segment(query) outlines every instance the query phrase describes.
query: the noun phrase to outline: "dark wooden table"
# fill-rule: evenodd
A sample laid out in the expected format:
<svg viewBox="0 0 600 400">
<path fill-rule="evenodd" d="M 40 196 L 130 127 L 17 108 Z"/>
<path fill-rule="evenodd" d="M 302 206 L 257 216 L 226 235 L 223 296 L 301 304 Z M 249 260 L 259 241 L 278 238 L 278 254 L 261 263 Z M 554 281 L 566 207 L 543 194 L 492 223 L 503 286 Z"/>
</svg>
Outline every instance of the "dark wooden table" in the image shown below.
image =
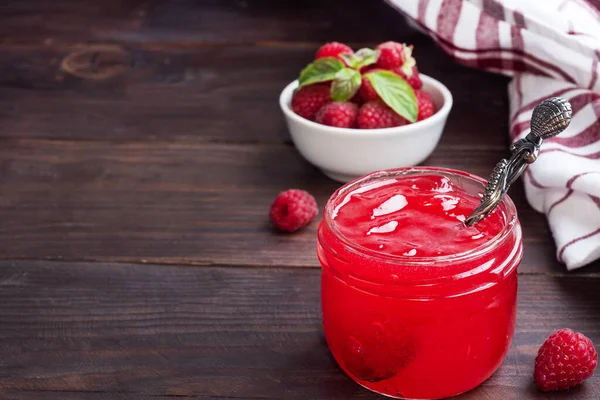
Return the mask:
<svg viewBox="0 0 600 400">
<path fill-rule="evenodd" d="M 309 62 L 319 44 L 329 40 L 345 41 L 355 47 L 372 46 L 387 39 L 412 42 L 422 71 L 443 81 L 456 96 L 442 142 L 425 164 L 463 169 L 484 176 L 507 151 L 507 79 L 456 65 L 424 36 L 410 29 L 383 1 L 171 0 L 142 1 L 12 0 L 0 4 L 0 368 L 0 399 L 96 400 L 101 399 L 380 399 L 357 386 L 338 369 L 324 343 L 320 322 L 319 267 L 314 251 L 316 223 L 296 235 L 280 235 L 271 228 L 266 211 L 277 192 L 294 186 L 311 191 L 321 206 L 338 185 L 303 160 L 292 145 L 276 100 L 281 89 Z M 518 324 L 511 350 L 499 371 L 485 384 L 459 399 L 600 399 L 600 374 L 568 393 L 544 395 L 532 384 L 533 361 L 539 345 L 552 330 L 566 326 L 583 332 L 600 344 L 600 263 L 571 273 L 555 261 L 555 248 L 544 217 L 530 208 L 519 183 L 512 191 L 524 228 L 525 254 L 520 270 Z"/>
</svg>

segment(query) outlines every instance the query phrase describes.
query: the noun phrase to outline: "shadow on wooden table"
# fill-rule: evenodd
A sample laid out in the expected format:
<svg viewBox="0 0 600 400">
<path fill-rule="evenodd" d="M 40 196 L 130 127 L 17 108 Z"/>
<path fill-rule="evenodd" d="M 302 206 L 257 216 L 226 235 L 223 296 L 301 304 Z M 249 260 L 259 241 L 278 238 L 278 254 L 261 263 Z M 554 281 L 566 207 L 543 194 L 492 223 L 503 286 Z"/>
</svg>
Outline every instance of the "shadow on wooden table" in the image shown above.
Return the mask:
<svg viewBox="0 0 600 400">
<path fill-rule="evenodd" d="M 520 387 L 504 385 L 483 385 L 461 396 L 456 397 L 457 400 L 478 400 L 497 399 L 501 398 L 507 400 L 515 400 L 526 399 L 530 400 L 571 399 L 590 399 L 594 398 L 592 389 L 583 385 L 576 387 L 571 390 L 567 391 L 548 393 L 541 392 L 535 385 L 532 380 L 530 384 L 525 391 Z"/>
<path fill-rule="evenodd" d="M 329 350 L 323 333 L 319 331 L 318 335 L 312 335 L 312 340 L 304 345 L 302 349 L 289 356 L 286 365 L 282 365 L 277 377 L 280 381 L 281 386 L 286 388 L 287 398 L 305 398 L 345 400 L 350 399 L 381 399 L 382 397 L 363 388 L 357 384 L 340 369 Z M 314 372 L 303 377 L 304 370 Z"/>
</svg>

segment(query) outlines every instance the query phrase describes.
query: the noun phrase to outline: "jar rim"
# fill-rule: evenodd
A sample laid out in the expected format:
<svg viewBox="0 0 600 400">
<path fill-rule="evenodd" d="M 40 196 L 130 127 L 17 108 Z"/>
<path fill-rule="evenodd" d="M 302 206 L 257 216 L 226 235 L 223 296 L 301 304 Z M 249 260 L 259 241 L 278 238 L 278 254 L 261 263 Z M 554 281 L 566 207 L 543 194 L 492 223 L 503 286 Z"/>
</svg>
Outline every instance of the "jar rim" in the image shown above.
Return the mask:
<svg viewBox="0 0 600 400">
<path fill-rule="evenodd" d="M 518 217 L 515 204 L 507 194 L 497 207 L 503 207 L 504 213 L 504 226 L 493 238 L 471 249 L 459 253 L 436 256 L 408 256 L 397 254 L 386 254 L 360 245 L 352 241 L 339 232 L 333 220 L 336 206 L 336 201 L 353 190 L 371 182 L 405 176 L 430 173 L 436 173 L 448 176 L 457 176 L 468 179 L 481 185 L 482 191 L 487 183 L 485 179 L 473 174 L 464 171 L 440 167 L 420 166 L 416 167 L 406 167 L 377 171 L 358 178 L 348 182 L 336 190 L 329 198 L 324 208 L 323 219 L 329 229 L 345 246 L 349 251 L 383 261 L 398 263 L 408 266 L 427 265 L 448 262 L 455 262 L 481 256 L 491 251 L 506 239 L 514 230 L 517 225 Z"/>
</svg>

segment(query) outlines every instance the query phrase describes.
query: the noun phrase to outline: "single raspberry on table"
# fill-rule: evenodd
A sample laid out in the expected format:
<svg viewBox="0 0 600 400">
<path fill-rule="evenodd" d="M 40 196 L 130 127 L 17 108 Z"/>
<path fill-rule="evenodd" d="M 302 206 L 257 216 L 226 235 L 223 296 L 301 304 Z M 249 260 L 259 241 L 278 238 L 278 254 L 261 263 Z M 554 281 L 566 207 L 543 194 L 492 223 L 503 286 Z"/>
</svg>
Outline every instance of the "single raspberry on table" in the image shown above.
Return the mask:
<svg viewBox="0 0 600 400">
<path fill-rule="evenodd" d="M 435 113 L 435 108 L 432 100 L 429 94 L 423 91 L 419 90 L 414 90 L 417 101 L 418 108 L 418 112 L 417 121 L 421 121 L 430 117 Z"/>
<path fill-rule="evenodd" d="M 354 127 L 359 108 L 357 104 L 350 102 L 330 102 L 321 108 L 317 113 L 315 118 L 316 122 L 326 125 L 335 127 L 350 128 Z"/>
<path fill-rule="evenodd" d="M 410 76 L 409 76 L 403 71 L 401 67 L 393 68 L 392 71 L 400 76 L 406 80 L 413 89 L 422 89 L 422 83 L 418 69 L 416 65 L 411 68 L 412 70 Z"/>
<path fill-rule="evenodd" d="M 379 94 L 375 90 L 369 79 L 363 74 L 361 85 L 359 89 L 359 94 L 363 102 L 366 102 L 376 100 L 380 98 Z M 374 68 L 367 71 L 370 73 L 372 72 L 383 71 L 383 69 L 379 68 Z"/>
<path fill-rule="evenodd" d="M 534 380 L 537 386 L 543 391 L 551 391 L 568 389 L 581 383 L 592 375 L 597 365 L 597 352 L 591 340 L 582 334 L 566 328 L 552 333 L 538 350 L 534 368 Z"/>
<path fill-rule="evenodd" d="M 295 92 L 292 98 L 291 105 L 291 109 L 300 116 L 313 121 L 317 112 L 327 103 L 331 101 L 330 94 L 330 85 L 320 83 L 302 87 Z"/>
<path fill-rule="evenodd" d="M 357 127 L 363 129 L 372 129 L 393 127 L 400 126 L 407 124 L 408 120 L 397 114 L 394 110 L 389 107 L 381 100 L 376 100 L 363 104 L 359 110 L 357 118 Z"/>
<path fill-rule="evenodd" d="M 376 46 L 376 50 L 379 50 L 380 53 L 376 63 L 377 66 L 381 68 L 390 70 L 397 67 L 401 67 L 405 61 L 405 52 L 406 46 L 400 43 L 389 41 L 380 44 Z"/>
<path fill-rule="evenodd" d="M 353 50 L 348 46 L 342 43 L 336 42 L 329 42 L 320 47 L 317 52 L 315 58 L 318 59 L 328 57 L 334 57 L 339 59 L 343 62 L 339 56 L 341 54 L 346 54 L 350 55 L 354 54 Z"/>
<path fill-rule="evenodd" d="M 309 193 L 303 190 L 297 189 L 289 189 L 278 194 L 270 208 L 270 218 L 276 226 L 276 227 L 285 232 L 294 232 L 308 225 L 318 214 L 318 208 L 315 198 Z"/>
</svg>

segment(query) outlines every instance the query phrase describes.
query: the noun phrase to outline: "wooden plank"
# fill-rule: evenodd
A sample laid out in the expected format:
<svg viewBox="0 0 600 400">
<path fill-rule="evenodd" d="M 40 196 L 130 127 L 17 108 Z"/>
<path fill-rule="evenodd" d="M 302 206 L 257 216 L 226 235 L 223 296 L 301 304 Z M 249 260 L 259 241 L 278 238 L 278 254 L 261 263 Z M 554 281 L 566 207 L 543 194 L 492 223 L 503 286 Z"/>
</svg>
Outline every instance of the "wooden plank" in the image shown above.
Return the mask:
<svg viewBox="0 0 600 400">
<path fill-rule="evenodd" d="M 12 42 L 105 41 L 138 42 L 157 41 L 175 43 L 227 43 L 286 42 L 290 41 L 321 42 L 332 40 L 349 41 L 382 41 L 397 37 L 405 37 L 412 32 L 404 23 L 402 16 L 382 1 L 375 2 L 364 0 L 341 3 L 335 0 L 274 2 L 267 0 L 187 0 L 167 1 L 130 0 L 126 1 L 108 0 L 95 4 L 73 0 L 59 0 L 48 2 L 43 0 L 5 1 L 0 10 L 0 36 Z"/>
<path fill-rule="evenodd" d="M 99 48 L 86 46 L 82 48 L 44 49 L 26 47 L 0 51 L 0 85 L 3 95 L 0 100 L 1 137 L 81 138 L 89 140 L 141 138 L 146 139 L 198 139 L 220 141 L 284 141 L 289 139 L 282 116 L 277 103 L 277 96 L 286 84 L 294 79 L 298 68 L 307 62 L 309 50 L 301 49 L 282 50 L 270 48 L 216 47 L 194 50 L 148 51 L 138 48 L 108 47 Z M 109 60 L 100 64 L 98 76 L 87 74 L 90 60 L 94 54 L 101 54 L 100 58 Z M 84 66 L 71 65 L 65 68 L 61 62 L 74 53 L 83 53 L 75 58 Z M 282 58 L 282 63 L 268 63 L 263 60 Z"/>
<path fill-rule="evenodd" d="M 171 48 L 154 45 L 134 46 L 101 45 L 58 46 L 0 46 L 0 137 L 111 139 L 188 139 L 224 142 L 281 142 L 289 140 L 284 118 L 278 104 L 279 93 L 314 56 L 316 46 L 280 48 L 276 47 L 221 46 L 181 48 Z M 456 145 L 490 148 L 507 147 L 508 127 L 506 89 L 506 78 L 474 70 L 455 64 L 424 37 L 420 37 L 421 45 L 416 51 L 422 71 L 444 82 L 454 95 L 454 105 L 443 138 L 444 142 Z"/>
<path fill-rule="evenodd" d="M 318 267 L 315 250 L 317 220 L 306 229 L 293 235 L 278 234 L 268 221 L 268 208 L 278 192 L 293 187 L 303 188 L 314 194 L 321 208 L 339 185 L 303 160 L 292 146 L 276 145 L 241 145 L 207 143 L 60 141 L 28 140 L 4 140 L 0 154 L 0 258 L 30 258 L 199 264 L 204 265 L 258 265 Z M 525 273 L 543 272 L 564 273 L 566 269 L 554 260 L 554 247 L 544 217 L 529 208 L 520 184 L 511 190 L 524 226 L 525 258 L 520 270 Z M 442 145 L 426 164 L 460 169 L 486 177 L 504 151 L 482 151 L 478 152 Z M 585 269 L 586 273 L 598 272 L 599 262 L 595 267 Z"/>
<path fill-rule="evenodd" d="M 1 390 L 3 400 L 130 400 L 135 394 L 119 392 L 94 392 L 72 391 L 40 391 L 36 390 L 32 391 L 24 390 Z M 216 398 L 192 396 L 156 396 L 152 395 L 150 400 L 172 400 L 177 397 L 185 399 L 190 398 L 209 400 L 229 400 L 225 398 Z"/>
<path fill-rule="evenodd" d="M 357 386 L 338 369 L 321 335 L 319 270 L 244 268 L 184 268 L 172 266 L 38 262 L 0 262 L 0 309 L 2 366 L 0 380 L 2 398 L 26 399 L 39 398 L 152 398 L 158 396 L 246 399 L 374 399 L 378 398 Z M 535 389 L 531 378 L 534 358 L 538 347 L 553 329 L 568 327 L 582 331 L 596 343 L 600 342 L 600 320 L 590 317 L 599 313 L 598 279 L 574 276 L 559 277 L 525 275 L 520 277 L 517 331 L 509 353 L 499 371 L 479 388 L 459 399 L 548 398 Z M 569 399 L 597 399 L 600 392 L 600 375 L 596 374 L 586 384 L 568 393 Z"/>
<path fill-rule="evenodd" d="M 3 43 L 9 43 L 40 42 L 48 44 L 59 41 L 75 42 L 93 40 L 108 40 L 124 32 L 130 32 L 139 30 L 144 21 L 144 16 L 151 2 L 131 0 L 127 1 L 109 0 L 94 5 L 72 0 L 63 0 L 48 2 L 40 0 L 16 1 L 6 0 L 0 9 L 0 37 Z"/>
</svg>

